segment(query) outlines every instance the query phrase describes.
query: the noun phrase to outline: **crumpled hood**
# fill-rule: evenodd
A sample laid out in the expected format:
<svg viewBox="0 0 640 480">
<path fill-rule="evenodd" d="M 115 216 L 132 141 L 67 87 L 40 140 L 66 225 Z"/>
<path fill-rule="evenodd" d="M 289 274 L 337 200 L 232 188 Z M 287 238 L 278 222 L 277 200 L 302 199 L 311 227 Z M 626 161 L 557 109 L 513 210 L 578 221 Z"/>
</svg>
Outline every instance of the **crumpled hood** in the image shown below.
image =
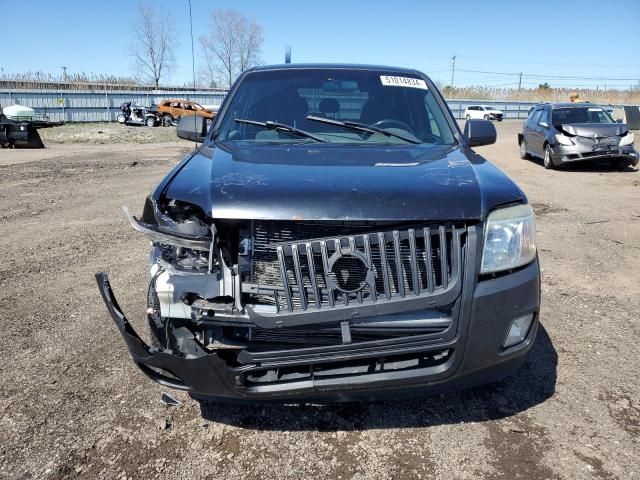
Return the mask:
<svg viewBox="0 0 640 480">
<path fill-rule="evenodd" d="M 229 149 L 224 146 L 204 146 L 189 159 L 163 185 L 163 194 L 170 198 L 197 204 L 215 219 L 319 220 L 434 220 L 481 219 L 494 204 L 522 201 L 524 196 L 511 180 L 481 157 L 470 150 L 453 149 L 439 150 L 422 146 L 351 146 L 308 144 L 279 146 L 239 146 Z"/>
<path fill-rule="evenodd" d="M 626 124 L 618 123 L 603 124 L 585 123 L 578 124 L 563 124 L 556 127 L 572 135 L 576 135 L 586 137 L 603 137 L 620 136 L 628 131 L 628 127 Z"/>
</svg>

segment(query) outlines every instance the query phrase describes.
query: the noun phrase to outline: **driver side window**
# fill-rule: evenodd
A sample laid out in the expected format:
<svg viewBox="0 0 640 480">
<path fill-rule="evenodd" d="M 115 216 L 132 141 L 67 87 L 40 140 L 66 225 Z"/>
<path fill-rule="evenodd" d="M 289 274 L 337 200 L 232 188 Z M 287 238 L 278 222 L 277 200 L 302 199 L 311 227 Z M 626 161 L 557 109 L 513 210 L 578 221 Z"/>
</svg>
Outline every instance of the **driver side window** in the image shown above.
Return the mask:
<svg viewBox="0 0 640 480">
<path fill-rule="evenodd" d="M 539 123 L 544 122 L 548 124 L 548 114 L 547 110 L 542 110 L 538 120 L 537 123 Z"/>
<path fill-rule="evenodd" d="M 529 121 L 529 127 L 532 128 L 536 128 L 534 127 L 538 124 L 542 111 L 543 110 L 537 110 L 532 113 L 532 114 Z"/>
</svg>

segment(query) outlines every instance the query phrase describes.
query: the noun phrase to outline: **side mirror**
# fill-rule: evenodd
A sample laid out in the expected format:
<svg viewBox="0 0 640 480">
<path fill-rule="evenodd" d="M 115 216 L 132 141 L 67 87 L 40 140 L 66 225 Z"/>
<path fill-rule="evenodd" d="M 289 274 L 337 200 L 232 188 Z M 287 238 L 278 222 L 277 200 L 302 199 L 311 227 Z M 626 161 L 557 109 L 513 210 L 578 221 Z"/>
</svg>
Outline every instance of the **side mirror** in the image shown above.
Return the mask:
<svg viewBox="0 0 640 480">
<path fill-rule="evenodd" d="M 497 133 L 494 125 L 489 120 L 471 119 L 466 122 L 463 134 L 467 141 L 470 147 L 474 147 L 492 144 L 496 142 Z"/>
<path fill-rule="evenodd" d="M 623 120 L 622 119 L 615 119 L 615 123 L 621 123 L 619 124 L 623 123 Z"/>
<path fill-rule="evenodd" d="M 206 120 L 204 117 L 197 115 L 189 115 L 181 118 L 177 126 L 177 137 L 195 142 L 203 142 L 206 136 L 207 130 L 207 125 Z"/>
<path fill-rule="evenodd" d="M 547 122 L 541 121 L 543 122 L 539 122 L 538 125 L 544 128 L 548 128 L 549 126 Z"/>
</svg>

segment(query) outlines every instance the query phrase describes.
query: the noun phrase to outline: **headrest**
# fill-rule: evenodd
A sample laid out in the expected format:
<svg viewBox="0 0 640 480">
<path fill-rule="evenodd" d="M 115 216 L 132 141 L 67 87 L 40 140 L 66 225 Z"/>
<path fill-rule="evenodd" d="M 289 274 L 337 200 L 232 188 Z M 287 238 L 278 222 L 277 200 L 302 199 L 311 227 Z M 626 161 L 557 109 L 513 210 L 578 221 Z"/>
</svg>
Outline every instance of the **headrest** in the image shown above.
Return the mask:
<svg viewBox="0 0 640 480">
<path fill-rule="evenodd" d="M 340 108 L 339 102 L 333 98 L 325 98 L 320 101 L 319 105 L 319 109 L 321 113 L 328 114 L 337 114 Z"/>
</svg>

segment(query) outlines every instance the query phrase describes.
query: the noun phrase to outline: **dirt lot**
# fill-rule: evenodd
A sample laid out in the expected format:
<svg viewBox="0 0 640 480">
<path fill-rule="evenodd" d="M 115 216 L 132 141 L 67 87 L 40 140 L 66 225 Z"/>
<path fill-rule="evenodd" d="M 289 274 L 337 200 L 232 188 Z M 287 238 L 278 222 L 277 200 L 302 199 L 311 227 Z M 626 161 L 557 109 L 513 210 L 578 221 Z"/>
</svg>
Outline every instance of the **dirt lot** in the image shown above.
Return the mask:
<svg viewBox="0 0 640 480">
<path fill-rule="evenodd" d="M 83 123 L 67 124 L 61 127 L 38 130 L 45 145 L 58 144 L 98 144 L 151 143 L 166 142 L 177 143 L 182 142 L 176 136 L 176 130 L 172 127 L 152 127 L 123 125 L 114 122 L 110 123 Z"/>
<path fill-rule="evenodd" d="M 181 393 L 182 406 L 166 408 L 159 401 L 163 388 L 151 383 L 134 367 L 99 296 L 92 274 L 108 269 L 118 300 L 135 324 L 142 327 L 145 307 L 147 242 L 129 227 L 119 208 L 123 203 L 140 212 L 145 195 L 190 147 L 185 143 L 122 146 L 61 144 L 44 151 L 0 151 L 0 234 L 4 253 L 0 271 L 0 319 L 4 346 L 0 351 L 0 478 L 204 478 L 245 479 L 282 478 L 404 478 L 640 478 L 640 324 L 640 171 L 611 171 L 605 166 L 586 166 L 565 171 L 546 171 L 539 163 L 519 160 L 515 138 L 520 122 L 498 124 L 499 142 L 479 150 L 505 170 L 525 190 L 538 213 L 539 248 L 543 272 L 542 330 L 528 363 L 515 374 L 497 384 L 443 396 L 392 402 L 327 406 L 256 406 L 200 405 Z"/>
</svg>

